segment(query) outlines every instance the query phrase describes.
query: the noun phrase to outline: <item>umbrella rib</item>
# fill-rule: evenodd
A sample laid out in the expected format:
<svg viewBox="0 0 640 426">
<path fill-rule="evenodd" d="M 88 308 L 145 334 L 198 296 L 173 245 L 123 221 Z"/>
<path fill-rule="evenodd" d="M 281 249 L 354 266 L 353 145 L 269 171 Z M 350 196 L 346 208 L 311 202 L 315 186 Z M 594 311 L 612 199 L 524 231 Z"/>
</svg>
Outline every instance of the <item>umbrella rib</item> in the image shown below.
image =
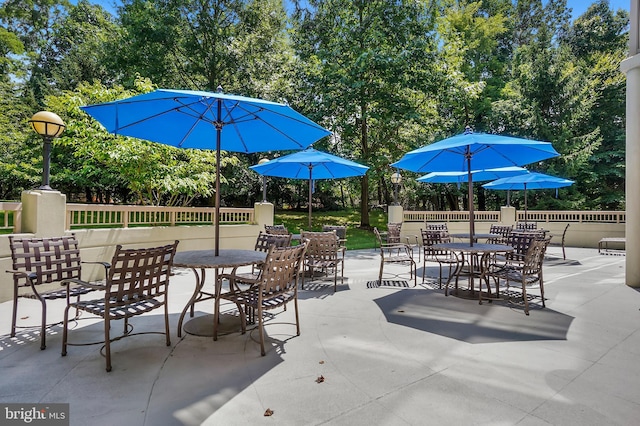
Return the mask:
<svg viewBox="0 0 640 426">
<path fill-rule="evenodd" d="M 115 134 L 120 130 L 135 126 L 143 122 L 154 119 L 175 111 L 192 117 L 198 120 L 202 120 L 213 124 L 214 121 L 205 117 L 204 113 L 200 113 L 194 109 L 193 109 L 191 105 L 200 103 L 200 100 L 188 103 L 181 102 L 178 98 L 172 98 L 175 102 L 180 103 L 180 105 L 157 113 L 127 124 L 121 127 L 118 125 L 114 132 Z M 211 104 L 207 104 L 207 108 L 205 112 L 211 110 Z M 194 113 L 192 114 L 184 110 L 186 108 Z M 121 102 L 132 104 L 137 102 Z M 149 101 L 140 101 L 140 103 L 147 102 L 151 102 Z M 117 114 L 116 119 L 118 118 L 119 114 Z M 192 129 L 195 125 L 196 121 Z"/>
<path fill-rule="evenodd" d="M 231 108 L 227 108 L 226 116 L 231 115 L 232 110 L 237 108 L 247 113 L 243 118 L 249 116 L 253 115 L 255 120 L 258 120 L 284 137 L 304 148 L 298 141 L 266 120 L 256 115 L 256 112 L 252 112 L 248 110 L 238 102 Z M 312 122 L 310 123 L 294 117 L 263 107 L 259 107 L 259 111 L 268 111 L 271 113 L 295 122 L 305 125 L 312 128 L 322 129 L 320 126 Z M 242 120 L 233 120 L 234 123 Z M 247 119 L 243 121 L 250 121 Z"/>
</svg>

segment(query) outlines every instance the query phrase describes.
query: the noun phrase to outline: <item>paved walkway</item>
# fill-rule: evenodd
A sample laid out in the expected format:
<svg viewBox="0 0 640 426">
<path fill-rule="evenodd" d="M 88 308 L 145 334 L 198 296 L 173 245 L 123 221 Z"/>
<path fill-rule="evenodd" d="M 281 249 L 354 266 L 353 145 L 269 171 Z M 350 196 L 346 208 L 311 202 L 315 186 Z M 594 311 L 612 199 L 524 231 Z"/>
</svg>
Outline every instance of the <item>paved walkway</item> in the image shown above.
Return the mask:
<svg viewBox="0 0 640 426">
<path fill-rule="evenodd" d="M 165 347 L 162 335 L 133 336 L 112 345 L 113 371 L 106 374 L 98 346 L 70 347 L 68 357 L 60 357 L 61 327 L 50 328 L 46 350 L 40 351 L 37 331 L 25 331 L 14 339 L 8 337 L 11 303 L 0 304 L 0 401 L 28 403 L 70 402 L 70 425 L 125 425 L 129 426 L 270 424 L 287 425 L 327 424 L 336 425 L 516 425 L 635 425 L 640 417 L 640 293 L 624 285 L 624 257 L 598 255 L 595 249 L 567 248 L 568 261 L 556 257 L 562 250 L 552 246 L 545 266 L 547 309 L 534 308 L 527 318 L 521 308 L 501 303 L 485 304 L 445 295 L 431 280 L 415 288 L 398 285 L 374 286 L 367 283 L 376 279 L 379 265 L 377 252 L 369 250 L 347 252 L 344 283 L 334 294 L 332 281 L 316 280 L 300 292 L 301 335 L 296 338 L 293 324 L 293 306 L 269 320 L 266 357 L 260 357 L 257 332 L 224 334 L 216 343 L 211 338 L 189 335 L 176 337 L 178 315 L 192 291 L 194 279 L 190 270 L 178 270 L 171 283 L 172 347 Z M 70 336 L 97 340 L 101 335 L 101 326 L 84 319 Z M 134 322 L 137 331 L 162 327 L 161 317 L 152 313 Z M 37 304 L 20 312 L 21 321 L 38 321 Z M 198 304 L 196 316 L 213 312 L 211 301 Z M 62 305 L 50 304 L 50 319 L 61 315 Z M 428 276 L 437 275 L 437 264 L 428 264 Z M 1 281 L 9 286 L 8 274 Z M 263 416 L 269 408 L 273 416 Z"/>
</svg>

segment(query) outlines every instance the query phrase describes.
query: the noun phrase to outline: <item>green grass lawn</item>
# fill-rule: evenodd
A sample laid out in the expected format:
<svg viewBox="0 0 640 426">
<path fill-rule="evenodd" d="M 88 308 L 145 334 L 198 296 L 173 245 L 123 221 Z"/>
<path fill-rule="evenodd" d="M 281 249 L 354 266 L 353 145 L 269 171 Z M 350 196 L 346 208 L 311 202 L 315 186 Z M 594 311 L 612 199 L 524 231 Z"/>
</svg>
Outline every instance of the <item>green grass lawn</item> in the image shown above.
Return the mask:
<svg viewBox="0 0 640 426">
<path fill-rule="evenodd" d="M 321 231 L 323 225 L 341 225 L 347 227 L 347 249 L 357 249 L 372 248 L 376 246 L 375 238 L 372 228 L 377 227 L 381 230 L 386 230 L 387 218 L 387 214 L 380 211 L 374 211 L 370 212 L 370 221 L 371 229 L 360 229 L 360 210 L 350 209 L 349 210 L 333 211 L 314 211 L 312 214 L 312 231 Z M 284 224 L 289 231 L 296 234 L 308 229 L 308 212 L 303 212 L 287 210 L 280 210 L 275 212 L 274 224 Z"/>
</svg>

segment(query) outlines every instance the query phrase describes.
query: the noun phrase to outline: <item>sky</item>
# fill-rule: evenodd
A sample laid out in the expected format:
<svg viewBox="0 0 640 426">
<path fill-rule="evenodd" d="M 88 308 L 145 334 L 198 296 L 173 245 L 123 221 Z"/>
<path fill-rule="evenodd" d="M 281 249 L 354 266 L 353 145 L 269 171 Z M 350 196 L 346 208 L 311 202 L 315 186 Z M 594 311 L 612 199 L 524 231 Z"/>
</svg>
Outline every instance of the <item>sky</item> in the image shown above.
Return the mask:
<svg viewBox="0 0 640 426">
<path fill-rule="evenodd" d="M 567 0 L 567 6 L 573 9 L 572 13 L 572 17 L 575 18 L 579 16 L 587 10 L 588 6 L 595 2 L 591 0 Z M 623 9 L 629 12 L 630 8 L 631 0 L 609 0 L 610 7 L 615 11 L 619 9 Z"/>
<path fill-rule="evenodd" d="M 572 14 L 574 19 L 586 11 L 589 6 L 595 1 L 591 0 L 567 0 L 567 6 L 573 9 Z M 609 0 L 609 4 L 613 10 L 623 9 L 629 11 L 630 9 L 631 0 Z M 102 5 L 107 10 L 112 13 L 115 13 L 114 4 L 121 4 L 120 0 L 89 0 L 93 3 Z M 75 4 L 77 0 L 71 0 L 71 2 Z"/>
</svg>

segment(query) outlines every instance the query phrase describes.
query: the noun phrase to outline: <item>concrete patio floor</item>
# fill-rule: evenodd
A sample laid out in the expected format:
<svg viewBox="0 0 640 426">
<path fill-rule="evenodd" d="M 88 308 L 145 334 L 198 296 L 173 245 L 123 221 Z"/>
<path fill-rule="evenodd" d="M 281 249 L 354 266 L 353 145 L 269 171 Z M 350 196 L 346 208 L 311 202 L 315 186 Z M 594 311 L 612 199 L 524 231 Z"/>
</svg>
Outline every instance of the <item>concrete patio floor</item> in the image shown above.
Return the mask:
<svg viewBox="0 0 640 426">
<path fill-rule="evenodd" d="M 464 425 L 636 425 L 640 414 L 640 293 L 624 284 L 624 257 L 599 255 L 595 249 L 567 248 L 567 261 L 561 260 L 559 247 L 550 247 L 545 267 L 546 309 L 535 306 L 527 318 L 521 308 L 501 302 L 485 303 L 448 296 L 430 279 L 414 288 L 400 285 L 367 285 L 378 278 L 379 254 L 374 250 L 347 251 L 344 282 L 334 294 L 332 280 L 316 279 L 299 292 L 301 336 L 295 336 L 292 305 L 267 320 L 267 356 L 260 357 L 257 330 L 243 335 L 237 331 L 220 337 L 216 343 L 209 337 L 175 334 L 179 315 L 195 286 L 191 270 L 177 270 L 170 287 L 172 346 L 166 347 L 162 335 L 133 336 L 112 344 L 113 371 L 107 374 L 99 346 L 70 346 L 66 357 L 60 357 L 61 326 L 49 328 L 46 350 L 40 351 L 38 329 L 22 330 L 16 338 L 9 338 L 11 302 L 0 303 L 0 401 L 7 403 L 70 403 L 70 425 L 238 425 L 242 424 L 315 425 Z M 70 339 L 100 340 L 102 325 L 87 318 L 70 332 Z M 154 313 L 133 320 L 135 331 L 162 330 L 162 316 Z M 38 323 L 39 305 L 21 300 L 20 322 Z M 63 302 L 49 304 L 50 321 L 62 318 Z M 196 317 L 213 311 L 212 300 L 196 305 Z M 437 276 L 437 264 L 428 264 L 428 276 Z M 272 416 L 263 416 L 267 408 L 273 411 Z M 8 274 L 1 281 L 9 286 Z M 232 305 L 222 307 L 232 314 Z"/>
</svg>

